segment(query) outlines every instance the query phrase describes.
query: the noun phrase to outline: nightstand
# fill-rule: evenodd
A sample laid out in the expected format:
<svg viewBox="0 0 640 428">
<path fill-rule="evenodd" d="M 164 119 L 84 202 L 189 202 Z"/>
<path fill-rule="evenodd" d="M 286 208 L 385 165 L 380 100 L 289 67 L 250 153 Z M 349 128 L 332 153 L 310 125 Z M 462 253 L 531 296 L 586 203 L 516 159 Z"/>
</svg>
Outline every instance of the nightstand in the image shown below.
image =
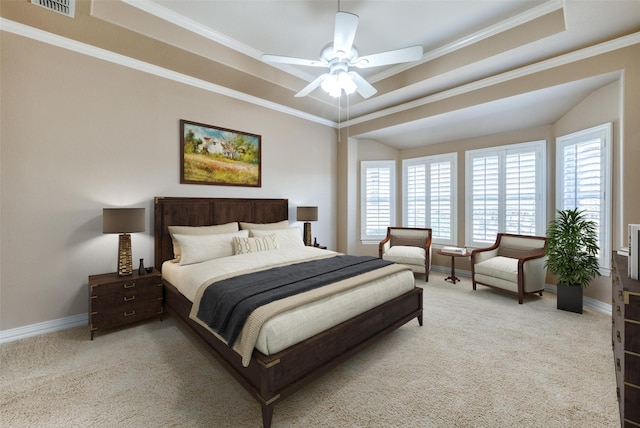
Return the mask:
<svg viewBox="0 0 640 428">
<path fill-rule="evenodd" d="M 136 272 L 129 276 L 118 276 L 116 272 L 89 276 L 88 288 L 89 292 L 89 326 L 92 341 L 96 330 L 103 330 L 117 327 L 157 316 L 162 320 L 163 308 L 163 288 L 160 272 L 154 269 L 151 273 L 140 275 Z"/>
</svg>

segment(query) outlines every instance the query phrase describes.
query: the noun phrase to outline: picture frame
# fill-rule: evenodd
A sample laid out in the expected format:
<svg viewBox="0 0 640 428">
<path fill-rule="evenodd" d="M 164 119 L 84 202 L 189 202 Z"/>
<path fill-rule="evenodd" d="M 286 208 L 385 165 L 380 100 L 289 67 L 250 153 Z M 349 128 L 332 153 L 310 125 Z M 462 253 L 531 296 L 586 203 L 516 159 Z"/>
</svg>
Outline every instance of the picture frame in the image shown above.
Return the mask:
<svg viewBox="0 0 640 428">
<path fill-rule="evenodd" d="M 261 187 L 261 136 L 249 133 L 181 119 L 180 122 L 181 184 L 199 184 L 233 186 Z"/>
</svg>

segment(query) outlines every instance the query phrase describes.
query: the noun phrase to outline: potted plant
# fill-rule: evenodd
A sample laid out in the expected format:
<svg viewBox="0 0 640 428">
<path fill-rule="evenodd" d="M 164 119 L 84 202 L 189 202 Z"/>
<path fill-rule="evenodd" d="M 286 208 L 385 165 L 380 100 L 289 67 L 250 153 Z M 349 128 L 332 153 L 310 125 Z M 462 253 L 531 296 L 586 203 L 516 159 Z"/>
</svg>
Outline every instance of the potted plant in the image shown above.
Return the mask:
<svg viewBox="0 0 640 428">
<path fill-rule="evenodd" d="M 565 310 L 578 313 L 582 313 L 583 288 L 589 285 L 590 281 L 599 274 L 597 223 L 587 219 L 583 211 L 576 209 L 557 210 L 557 217 L 549 223 L 547 232 L 546 263 L 548 270 L 557 276 L 557 309 Z"/>
</svg>

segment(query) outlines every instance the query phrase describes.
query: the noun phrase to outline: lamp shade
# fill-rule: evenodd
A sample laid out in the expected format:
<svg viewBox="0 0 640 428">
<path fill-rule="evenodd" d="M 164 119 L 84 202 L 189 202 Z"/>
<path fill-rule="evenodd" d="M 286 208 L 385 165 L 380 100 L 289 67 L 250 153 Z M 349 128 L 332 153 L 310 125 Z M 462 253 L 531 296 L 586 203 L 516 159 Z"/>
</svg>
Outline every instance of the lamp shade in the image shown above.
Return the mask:
<svg viewBox="0 0 640 428">
<path fill-rule="evenodd" d="M 145 232 L 145 208 L 103 208 L 103 233 L 120 233 Z"/>
<path fill-rule="evenodd" d="M 317 221 L 318 217 L 318 207 L 314 206 L 297 206 L 297 221 Z"/>
</svg>

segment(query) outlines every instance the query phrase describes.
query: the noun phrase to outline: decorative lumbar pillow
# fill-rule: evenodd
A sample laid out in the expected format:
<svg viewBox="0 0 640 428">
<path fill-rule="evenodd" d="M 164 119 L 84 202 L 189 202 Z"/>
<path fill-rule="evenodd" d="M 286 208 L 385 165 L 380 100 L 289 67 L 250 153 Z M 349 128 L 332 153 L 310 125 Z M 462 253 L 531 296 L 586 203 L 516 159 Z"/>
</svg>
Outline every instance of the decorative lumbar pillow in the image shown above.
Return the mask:
<svg viewBox="0 0 640 428">
<path fill-rule="evenodd" d="M 396 235 L 391 235 L 390 240 L 390 244 L 393 248 L 393 246 L 411 246 L 424 248 L 427 238 L 423 236 Z"/>
<path fill-rule="evenodd" d="M 271 223 L 256 223 L 240 222 L 240 228 L 244 230 L 267 230 L 284 229 L 289 227 L 289 223 L 288 220 L 283 220 L 283 221 Z"/>
<path fill-rule="evenodd" d="M 238 231 L 233 233 L 209 235 L 189 235 L 175 234 L 174 238 L 180 246 L 181 250 L 180 265 L 185 265 L 192 264 L 223 257 L 231 256 L 234 254 L 233 243 L 233 239 L 239 237 L 248 237 L 248 231 Z"/>
<path fill-rule="evenodd" d="M 268 230 L 249 230 L 252 237 L 260 237 L 275 234 L 279 244 L 279 248 L 288 248 L 305 247 L 302 237 L 301 229 L 298 227 L 292 227 L 292 228 Z"/>
<path fill-rule="evenodd" d="M 179 245 L 174 238 L 174 234 L 189 235 L 205 235 L 222 234 L 235 232 L 239 231 L 238 222 L 225 223 L 227 224 L 208 226 L 168 226 L 169 233 L 172 238 L 175 259 L 179 260 L 181 256 L 181 250 Z"/>
<path fill-rule="evenodd" d="M 245 254 L 266 251 L 277 249 L 280 248 L 275 234 L 258 237 L 233 237 L 234 254 Z"/>
</svg>

